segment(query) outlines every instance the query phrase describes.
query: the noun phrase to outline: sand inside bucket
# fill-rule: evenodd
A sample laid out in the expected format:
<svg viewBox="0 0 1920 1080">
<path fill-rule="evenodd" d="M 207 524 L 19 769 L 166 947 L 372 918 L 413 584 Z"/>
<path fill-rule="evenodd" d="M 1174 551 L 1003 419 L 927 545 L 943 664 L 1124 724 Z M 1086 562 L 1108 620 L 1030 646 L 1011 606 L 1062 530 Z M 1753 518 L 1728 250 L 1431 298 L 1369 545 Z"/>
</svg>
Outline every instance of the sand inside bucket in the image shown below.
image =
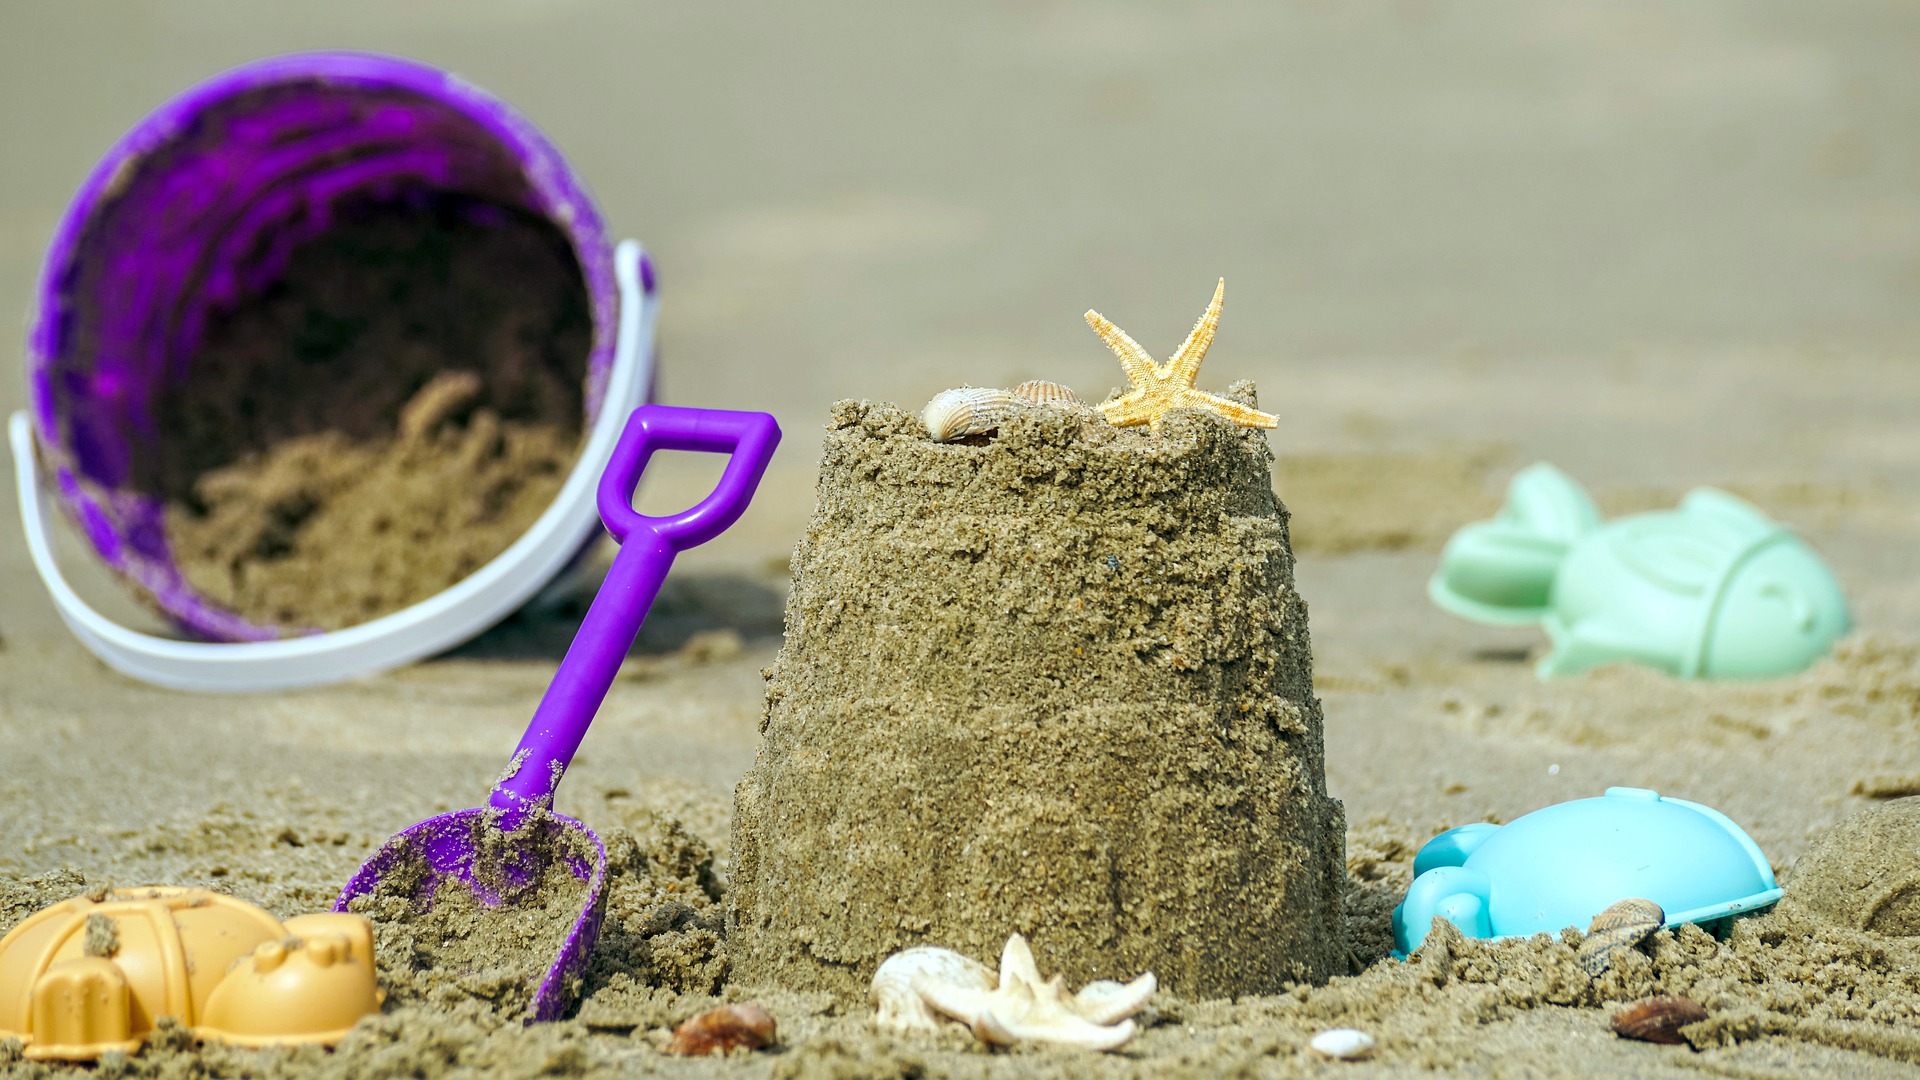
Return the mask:
<svg viewBox="0 0 1920 1080">
<path fill-rule="evenodd" d="M 430 597 L 477 569 L 522 535 L 558 493 L 579 450 L 591 323 L 581 274 L 559 229 L 528 214 L 444 195 L 425 200 L 365 206 L 294 253 L 284 276 L 261 296 L 214 319 L 185 379 L 173 382 L 159 400 L 160 426 L 168 434 L 141 480 L 168 501 L 167 536 L 184 577 L 210 600 L 254 622 L 297 629 L 349 627 Z"/>
</svg>

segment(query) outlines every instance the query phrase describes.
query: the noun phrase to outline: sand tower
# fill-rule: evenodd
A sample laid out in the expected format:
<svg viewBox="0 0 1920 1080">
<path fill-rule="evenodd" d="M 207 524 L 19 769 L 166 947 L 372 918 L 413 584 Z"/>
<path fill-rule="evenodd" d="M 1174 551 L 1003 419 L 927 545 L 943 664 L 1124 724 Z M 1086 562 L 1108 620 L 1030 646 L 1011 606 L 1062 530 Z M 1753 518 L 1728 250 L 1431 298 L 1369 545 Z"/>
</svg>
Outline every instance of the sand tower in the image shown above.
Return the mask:
<svg viewBox="0 0 1920 1080">
<path fill-rule="evenodd" d="M 1345 971 L 1343 808 L 1325 793 L 1321 709 L 1313 694 L 1306 608 L 1295 591 L 1285 512 L 1271 490 L 1271 455 L 1263 435 L 1195 410 L 1169 414 L 1159 431 L 1112 427 L 1089 410 L 1026 409 L 982 446 L 933 443 L 919 419 L 891 406 L 840 402 L 825 441 L 816 510 L 794 560 L 785 645 L 770 675 L 761 751 L 736 792 L 729 933 L 735 980 L 862 997 L 878 963 L 900 947 L 936 943 L 991 961 L 1016 929 L 1071 983 L 1152 972 L 1182 997 L 1256 993 Z"/>
</svg>

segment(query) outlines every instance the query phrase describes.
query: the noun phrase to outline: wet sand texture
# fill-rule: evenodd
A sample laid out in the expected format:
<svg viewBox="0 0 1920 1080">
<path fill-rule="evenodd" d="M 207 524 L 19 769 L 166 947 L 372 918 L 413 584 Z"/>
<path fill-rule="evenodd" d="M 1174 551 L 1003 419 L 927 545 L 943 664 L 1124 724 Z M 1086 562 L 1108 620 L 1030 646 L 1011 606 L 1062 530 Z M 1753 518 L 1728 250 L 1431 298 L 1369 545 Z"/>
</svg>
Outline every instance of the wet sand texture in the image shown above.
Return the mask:
<svg viewBox="0 0 1920 1080">
<path fill-rule="evenodd" d="M 582 276 L 559 229 L 530 215 L 470 199 L 424 195 L 357 208 L 332 230 L 297 249 L 280 281 L 215 321 L 184 378 L 171 383 L 158 401 L 163 438 L 139 481 L 168 501 L 167 537 L 184 576 L 210 600 L 256 623 L 295 629 L 348 627 L 426 599 L 468 575 L 518 539 L 552 500 L 577 456 L 592 328 Z"/>
<path fill-rule="evenodd" d="M 919 420 L 892 406 L 842 401 L 832 411 L 813 518 L 795 554 L 785 644 L 770 675 L 759 756 L 736 790 L 729 937 L 736 984 L 822 991 L 862 1001 L 876 965 L 903 946 L 937 943 L 991 961 L 1011 931 L 1027 933 L 1044 965 L 1074 984 L 1153 971 L 1173 994 L 1199 997 L 1271 992 L 1345 971 L 1343 808 L 1324 791 L 1321 708 L 1313 695 L 1306 610 L 1294 588 L 1285 512 L 1272 493 L 1270 451 L 1261 435 L 1196 412 L 1171 415 L 1159 434 L 1113 428 L 1089 413 L 1037 409 L 1016 418 L 983 447 L 931 443 Z"/>
<path fill-rule="evenodd" d="M 1907 796 L 1856 814 L 1828 830 L 1795 863 L 1786 888 L 1786 905 L 1824 923 L 1901 938 L 1920 938 L 1920 798 Z"/>
</svg>

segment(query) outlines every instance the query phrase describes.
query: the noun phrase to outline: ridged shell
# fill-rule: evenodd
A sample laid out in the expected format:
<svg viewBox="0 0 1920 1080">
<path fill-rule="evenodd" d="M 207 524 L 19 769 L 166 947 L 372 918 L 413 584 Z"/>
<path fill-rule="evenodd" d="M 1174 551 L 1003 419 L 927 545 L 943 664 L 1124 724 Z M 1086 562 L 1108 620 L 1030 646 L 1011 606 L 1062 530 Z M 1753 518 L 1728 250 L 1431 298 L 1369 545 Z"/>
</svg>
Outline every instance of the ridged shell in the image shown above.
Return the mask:
<svg viewBox="0 0 1920 1080">
<path fill-rule="evenodd" d="M 1012 395 L 1033 404 L 1059 407 L 1081 405 L 1081 401 L 1071 389 L 1061 384 L 1044 380 L 1030 380 L 1015 387 L 1010 391 Z"/>
<path fill-rule="evenodd" d="M 1664 910 L 1657 904 L 1644 898 L 1630 898 L 1611 905 L 1595 917 L 1577 951 L 1577 960 L 1584 970 L 1597 977 L 1608 969 L 1617 955 L 1636 946 L 1661 928 L 1665 921 Z"/>
<path fill-rule="evenodd" d="M 876 1010 L 876 1022 L 881 1028 L 897 1032 L 938 1030 L 942 1022 L 926 1003 L 918 988 L 924 981 L 979 992 L 991 991 L 996 981 L 994 972 L 981 963 L 952 950 L 931 946 L 916 946 L 890 956 L 878 968 L 871 984 L 870 999 Z"/>
<path fill-rule="evenodd" d="M 1311 1050 L 1322 1057 L 1338 1060 L 1360 1060 L 1371 1056 L 1377 1047 L 1374 1038 L 1366 1032 L 1350 1028 L 1336 1028 L 1323 1031 L 1315 1035 L 1308 1044 Z"/>
<path fill-rule="evenodd" d="M 981 435 L 996 429 L 1029 403 L 1004 390 L 968 387 L 962 387 L 941 392 L 930 401 L 923 411 L 922 418 L 935 441 L 947 442 L 972 435 Z"/>
<path fill-rule="evenodd" d="M 1658 996 L 1630 1004 L 1612 1016 L 1611 1027 L 1620 1037 L 1668 1045 L 1678 1045 L 1687 1041 L 1680 1033 L 1681 1028 L 1708 1018 L 1708 1013 L 1703 1007 L 1688 998 L 1671 996 Z"/>
</svg>

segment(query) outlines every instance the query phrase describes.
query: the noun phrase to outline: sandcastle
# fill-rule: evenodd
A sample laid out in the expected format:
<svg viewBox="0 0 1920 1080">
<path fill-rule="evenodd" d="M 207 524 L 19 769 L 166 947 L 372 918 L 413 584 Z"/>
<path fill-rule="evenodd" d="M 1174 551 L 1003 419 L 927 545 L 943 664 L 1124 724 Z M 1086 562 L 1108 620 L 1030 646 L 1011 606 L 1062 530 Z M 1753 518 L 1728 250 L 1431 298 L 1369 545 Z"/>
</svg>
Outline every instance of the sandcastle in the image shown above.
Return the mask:
<svg viewBox="0 0 1920 1080">
<path fill-rule="evenodd" d="M 1198 410 L 1171 412 L 1156 430 L 1114 427 L 1087 408 L 1018 409 L 982 446 L 934 443 L 920 419 L 892 406 L 842 401 L 831 412 L 813 518 L 794 558 L 785 645 L 770 673 L 759 756 L 736 790 L 729 940 L 736 983 L 831 991 L 846 1001 L 862 1000 L 878 965 L 898 949 L 928 943 L 991 959 L 1017 930 L 1073 984 L 1154 972 L 1169 992 L 1194 998 L 1263 993 L 1345 972 L 1343 809 L 1325 793 L 1321 709 L 1313 691 L 1305 605 L 1295 590 L 1285 511 L 1271 489 L 1271 455 L 1263 436 Z M 1252 405 L 1251 384 L 1237 384 L 1234 399 Z"/>
</svg>

